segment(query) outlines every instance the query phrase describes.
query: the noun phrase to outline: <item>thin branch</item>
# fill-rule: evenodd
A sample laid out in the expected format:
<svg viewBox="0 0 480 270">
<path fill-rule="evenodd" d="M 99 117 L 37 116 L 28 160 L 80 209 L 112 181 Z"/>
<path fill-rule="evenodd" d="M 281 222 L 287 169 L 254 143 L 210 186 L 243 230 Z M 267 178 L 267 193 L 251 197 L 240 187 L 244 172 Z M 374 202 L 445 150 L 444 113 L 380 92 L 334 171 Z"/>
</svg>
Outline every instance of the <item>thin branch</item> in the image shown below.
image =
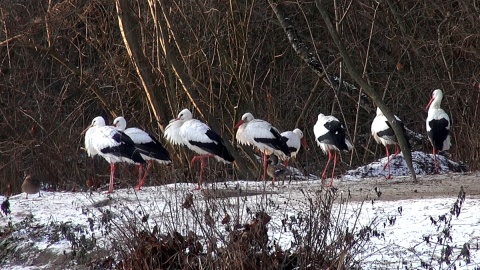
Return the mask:
<svg viewBox="0 0 480 270">
<path fill-rule="evenodd" d="M 155 117 L 158 125 L 162 132 L 164 131 L 164 127 L 162 123 L 166 122 L 167 117 L 162 109 L 166 107 L 164 100 L 159 94 L 160 94 L 153 80 L 154 75 L 152 71 L 153 69 L 148 59 L 144 54 L 140 42 L 140 38 L 136 29 L 138 24 L 135 20 L 129 5 L 130 1 L 124 0 L 116 0 L 117 13 L 119 28 L 122 35 L 125 46 L 130 59 L 134 65 L 148 101 Z"/>
<path fill-rule="evenodd" d="M 107 98 L 103 94 L 101 90 L 96 82 L 93 78 L 87 71 L 83 70 L 70 62 L 58 53 L 52 48 L 47 48 L 37 45 L 27 43 L 19 42 L 14 45 L 21 47 L 29 48 L 43 53 L 50 56 L 77 76 L 79 80 L 83 82 L 87 85 L 87 89 L 91 90 L 97 97 L 104 107 L 113 117 L 117 117 L 115 106 L 109 102 Z"/>
<path fill-rule="evenodd" d="M 311 90 L 309 96 L 306 101 L 300 114 L 296 122 L 295 127 L 299 127 L 301 120 L 304 119 L 306 112 L 310 106 L 313 100 L 317 93 L 317 90 L 319 82 L 318 80 L 317 82 Z M 333 66 L 341 62 L 342 58 L 340 57 L 336 59 L 325 68 L 325 70 L 327 70 Z M 322 73 L 322 74 L 319 79 L 323 79 L 327 74 L 326 73 Z"/>
<path fill-rule="evenodd" d="M 281 5 L 275 3 L 275 0 L 268 0 L 269 4 L 274 12 L 281 26 L 285 32 L 292 47 L 300 58 L 308 65 L 317 76 L 322 79 L 324 83 L 334 89 L 336 90 L 335 95 L 337 95 L 341 87 L 342 86 L 353 93 L 358 91 L 358 89 L 355 85 L 343 80 L 341 75 L 332 75 L 324 72 L 322 64 L 315 54 L 305 41 L 298 33 L 288 17 L 286 17 Z M 371 112 L 371 108 L 367 106 L 362 102 L 359 103 L 365 111 Z M 341 91 L 342 94 L 351 98 L 351 94 L 346 91 Z"/>
<path fill-rule="evenodd" d="M 179 81 L 184 91 L 187 95 L 190 101 L 203 119 L 206 119 L 205 114 L 208 110 L 202 105 L 200 97 L 197 92 L 193 91 L 196 87 L 195 82 L 191 80 L 189 75 L 184 71 L 187 68 L 179 62 L 174 56 L 179 53 L 170 44 L 165 35 L 167 33 L 173 33 L 168 26 L 169 22 L 169 15 L 162 1 L 158 1 L 164 20 L 159 19 L 157 22 L 161 32 L 163 32 L 163 39 L 162 43 L 165 56 L 170 67 L 173 71 L 177 80 Z M 225 139 L 225 145 L 235 159 L 235 163 L 238 167 L 240 173 L 243 177 L 254 175 L 250 167 L 244 161 L 237 152 L 231 142 Z M 209 124 L 213 130 L 220 131 L 220 126 L 215 118 L 210 118 Z"/>
<path fill-rule="evenodd" d="M 394 131 L 407 164 L 414 182 L 417 182 L 416 177 L 412 162 L 411 150 L 408 146 L 404 132 L 398 122 L 383 101 L 380 95 L 363 79 L 360 73 L 356 70 L 352 60 L 333 25 L 325 8 L 322 0 L 315 0 L 317 8 L 318 8 L 325 23 L 328 31 L 343 58 L 345 65 L 349 72 L 351 77 L 363 88 L 366 93 L 382 111 L 392 125 Z"/>
</svg>

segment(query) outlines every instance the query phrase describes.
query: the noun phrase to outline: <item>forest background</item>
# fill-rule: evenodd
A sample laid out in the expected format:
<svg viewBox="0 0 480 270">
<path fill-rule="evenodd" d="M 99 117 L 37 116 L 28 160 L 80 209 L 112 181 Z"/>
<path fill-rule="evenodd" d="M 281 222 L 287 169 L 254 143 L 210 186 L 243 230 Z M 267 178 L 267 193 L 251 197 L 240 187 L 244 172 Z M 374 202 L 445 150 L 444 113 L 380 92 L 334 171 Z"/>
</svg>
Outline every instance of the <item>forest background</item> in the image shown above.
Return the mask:
<svg viewBox="0 0 480 270">
<path fill-rule="evenodd" d="M 0 192 L 5 193 L 8 186 L 18 194 L 23 174 L 30 173 L 39 174 L 50 187 L 63 189 L 84 188 L 86 179 L 97 178 L 106 183 L 108 168 L 102 159 L 87 159 L 81 134 L 95 116 L 104 116 L 110 124 L 117 115 L 124 115 L 128 125 L 147 129 L 164 143 L 174 159 L 174 165 L 169 167 L 157 166 L 152 173 L 153 184 L 177 181 L 193 181 L 189 167 L 190 151 L 167 144 L 163 138 L 163 129 L 182 108 L 191 108 L 195 117 L 207 123 L 227 141 L 237 160 L 234 168 L 210 162 L 209 178 L 258 178 L 260 169 L 251 148 L 236 146 L 234 126 L 244 112 L 252 112 L 255 117 L 269 121 L 282 131 L 302 129 L 310 145 L 309 151 L 302 150 L 297 159 L 297 165 L 309 173 L 320 174 L 327 159 L 314 142 L 313 127 L 319 113 L 334 115 L 346 124 L 348 135 L 356 149 L 343 156 L 340 171 L 370 162 L 385 155 L 384 149 L 376 144 L 370 134 L 370 126 L 375 114 L 376 105 L 354 75 L 358 73 L 410 130 L 425 135 L 426 105 L 434 88 L 442 89 L 445 95 L 442 106 L 453 118 L 451 159 L 467 163 L 471 170 L 477 170 L 480 151 L 479 117 L 480 1 L 422 1 L 416 0 L 352 1 L 255 1 L 225 1 L 205 0 L 184 1 L 70 0 L 60 1 L 0 0 Z M 129 185 L 134 185 L 136 172 L 125 164 L 118 175 Z M 424 137 L 413 145 L 413 150 L 432 151 L 429 142 Z M 328 28 L 329 20 L 338 36 L 338 41 Z"/>
</svg>

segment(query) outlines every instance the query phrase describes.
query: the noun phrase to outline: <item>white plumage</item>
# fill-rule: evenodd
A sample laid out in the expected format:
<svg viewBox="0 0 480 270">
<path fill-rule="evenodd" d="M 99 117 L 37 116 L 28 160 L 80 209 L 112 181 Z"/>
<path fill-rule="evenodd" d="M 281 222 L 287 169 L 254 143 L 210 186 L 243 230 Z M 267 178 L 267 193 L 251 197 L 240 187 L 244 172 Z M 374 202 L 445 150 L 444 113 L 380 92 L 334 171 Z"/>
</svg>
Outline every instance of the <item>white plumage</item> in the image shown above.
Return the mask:
<svg viewBox="0 0 480 270">
<path fill-rule="evenodd" d="M 238 128 L 236 134 L 236 138 L 239 143 L 245 145 L 250 145 L 256 147 L 261 153 L 274 154 L 281 159 L 285 159 L 290 156 L 290 152 L 286 143 L 286 139 L 282 139 L 279 131 L 268 122 L 260 119 L 255 119 L 251 113 L 245 113 L 240 121 L 238 122 L 234 128 Z"/>
<path fill-rule="evenodd" d="M 384 170 L 388 165 L 388 174 L 386 177 L 387 179 L 391 178 L 390 169 L 390 156 L 389 152 L 388 145 L 394 144 L 396 148 L 395 154 L 392 159 L 399 154 L 400 150 L 399 148 L 397 139 L 392 127 L 385 116 L 381 110 L 377 106 L 376 115 L 373 121 L 371 127 L 372 136 L 373 136 L 375 140 L 378 144 L 382 144 L 385 148 L 387 156 L 387 162 L 384 166 Z M 403 130 L 404 134 L 406 135 L 405 129 L 403 123 L 398 116 L 394 115 L 395 119 L 400 125 Z M 408 137 L 407 142 L 408 144 Z M 407 146 L 410 147 L 410 145 Z"/>
<path fill-rule="evenodd" d="M 281 136 L 286 138 L 288 139 L 286 142 L 291 152 L 291 158 L 294 158 L 298 153 L 302 145 L 306 148 L 308 147 L 303 133 L 300 129 L 297 128 L 292 131 L 286 131 L 281 133 Z"/>
<path fill-rule="evenodd" d="M 236 138 L 239 143 L 245 145 L 250 145 L 255 147 L 262 153 L 263 157 L 264 173 L 263 180 L 266 180 L 267 155 L 274 154 L 283 160 L 287 159 L 290 155 L 290 151 L 286 143 L 287 139 L 281 136 L 279 131 L 269 123 L 263 120 L 257 119 L 250 113 L 245 113 L 239 122 L 235 125 L 234 129 L 238 128 L 236 134 Z"/>
<path fill-rule="evenodd" d="M 385 146 L 393 144 L 397 144 L 397 140 L 393 130 L 390 125 L 387 119 L 381 110 L 377 107 L 376 113 L 376 117 L 374 119 L 372 123 L 371 128 L 372 135 L 377 143 Z M 394 115 L 397 122 L 403 123 L 398 116 Z"/>
<path fill-rule="evenodd" d="M 342 123 L 334 116 L 326 116 L 320 113 L 318 116 L 317 122 L 314 126 L 314 130 L 315 138 L 317 145 L 321 148 L 323 152 L 328 154 L 328 160 L 324 170 L 322 174 L 322 179 L 326 179 L 326 171 L 332 157 L 331 151 L 334 151 L 333 157 L 334 161 L 332 172 L 332 180 L 330 183 L 330 187 L 333 183 L 334 174 L 337 161 L 337 151 L 347 151 L 352 150 L 353 146 L 350 141 L 346 138 L 344 127 Z"/>
<path fill-rule="evenodd" d="M 115 167 L 115 163 L 124 161 L 132 163 L 145 163 L 145 161 L 136 149 L 133 141 L 124 133 L 110 126 L 106 126 L 103 117 L 98 116 L 92 120 L 91 125 L 86 129 L 85 138 L 85 148 L 89 157 L 92 157 L 96 155 L 100 155 L 110 164 L 111 170 L 109 190 L 109 193 L 113 192 L 113 188 Z"/>
<path fill-rule="evenodd" d="M 297 128 L 292 131 L 286 131 L 281 133 L 281 136 L 287 138 L 286 144 L 291 152 L 291 158 L 295 158 L 303 144 L 304 148 L 308 149 L 308 145 L 305 138 L 303 132 L 299 129 Z M 284 163 L 285 166 L 288 166 L 288 160 L 290 159 L 286 159 Z"/>
<path fill-rule="evenodd" d="M 345 151 L 350 150 L 354 147 L 353 146 L 350 141 L 346 138 L 343 124 L 334 116 L 326 116 L 323 114 L 319 114 L 316 124 L 314 126 L 314 132 L 316 139 L 317 145 L 320 146 L 324 153 L 327 153 L 332 150 L 338 151 L 345 150 Z"/>
<path fill-rule="evenodd" d="M 269 150 L 274 151 L 276 150 L 265 144 L 257 143 L 254 138 L 257 137 L 274 139 L 275 137 L 270 131 L 272 128 L 279 133 L 277 129 L 275 128 L 269 123 L 263 120 L 255 119 L 251 113 L 247 113 L 242 116 L 242 119 L 238 122 L 234 128 L 238 128 L 236 134 L 236 138 L 239 143 L 243 145 L 249 145 L 257 147 L 259 151 L 263 152 L 268 149 Z"/>
<path fill-rule="evenodd" d="M 441 102 L 443 98 L 443 93 L 439 88 L 432 92 L 432 96 L 426 108 L 428 111 L 428 115 L 426 120 L 426 124 L 427 134 L 431 143 L 432 142 L 435 167 L 435 173 L 438 173 L 438 166 L 436 158 L 436 152 L 438 151 L 449 150 L 451 145 L 450 136 L 450 131 L 451 123 L 450 118 L 444 110 L 440 108 Z"/>
<path fill-rule="evenodd" d="M 140 190 L 144 183 L 150 169 L 152 165 L 152 161 L 155 161 L 161 164 L 170 164 L 171 162 L 170 154 L 157 139 L 148 133 L 138 128 L 133 127 L 126 129 L 127 124 L 124 117 L 120 116 L 115 119 L 113 123 L 117 130 L 122 131 L 131 138 L 143 159 L 147 161 L 148 165 L 143 176 L 142 173 L 143 169 L 143 165 L 139 163 L 139 182 L 136 188 Z"/>
<path fill-rule="evenodd" d="M 226 163 L 230 163 L 234 161 L 234 159 L 224 144 L 223 139 L 206 124 L 196 119 L 192 119 L 192 114 L 189 109 L 184 109 L 178 114 L 177 118 L 171 120 L 168 126 L 166 127 L 164 137 L 170 142 L 175 145 L 183 145 L 200 155 L 192 158 L 192 164 L 197 159 L 201 159 L 201 168 L 198 188 L 201 188 L 203 168 L 204 168 L 204 159 L 210 157 L 215 157 L 216 160 Z"/>
</svg>

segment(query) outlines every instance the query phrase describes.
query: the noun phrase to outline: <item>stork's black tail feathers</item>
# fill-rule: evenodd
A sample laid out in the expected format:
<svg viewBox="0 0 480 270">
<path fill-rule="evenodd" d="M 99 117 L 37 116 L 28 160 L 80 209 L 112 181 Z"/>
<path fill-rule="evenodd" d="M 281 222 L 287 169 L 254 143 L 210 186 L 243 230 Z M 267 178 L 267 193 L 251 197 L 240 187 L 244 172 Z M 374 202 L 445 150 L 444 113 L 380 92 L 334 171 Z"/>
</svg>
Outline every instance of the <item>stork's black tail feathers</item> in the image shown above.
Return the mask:
<svg viewBox="0 0 480 270">
<path fill-rule="evenodd" d="M 117 146 L 103 148 L 101 151 L 104 153 L 109 153 L 116 156 L 120 157 L 124 157 L 132 160 L 133 162 L 138 163 L 145 164 L 146 162 L 142 157 L 139 150 L 136 148 L 134 143 L 130 137 L 121 131 L 117 131 L 111 138 L 120 144 Z"/>
</svg>

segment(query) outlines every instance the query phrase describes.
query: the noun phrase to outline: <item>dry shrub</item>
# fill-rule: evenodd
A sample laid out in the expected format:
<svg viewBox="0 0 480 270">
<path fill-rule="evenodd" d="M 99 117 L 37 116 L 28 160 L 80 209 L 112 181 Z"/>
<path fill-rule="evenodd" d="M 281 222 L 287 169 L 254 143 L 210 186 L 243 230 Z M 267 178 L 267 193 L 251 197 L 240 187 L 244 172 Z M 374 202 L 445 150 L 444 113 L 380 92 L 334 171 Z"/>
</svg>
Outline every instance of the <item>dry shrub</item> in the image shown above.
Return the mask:
<svg viewBox="0 0 480 270">
<path fill-rule="evenodd" d="M 186 237 L 175 231 L 167 235 L 160 235 L 143 231 L 139 233 L 137 245 L 134 248 L 132 254 L 122 262 L 119 268 L 124 269 L 200 269 L 198 257 L 203 252 L 203 248 L 194 232 L 190 232 Z"/>
<path fill-rule="evenodd" d="M 268 193 L 261 194 L 256 198 L 245 197 L 201 200 L 191 198 L 189 194 L 185 194 L 185 201 L 177 200 L 178 206 L 170 205 L 147 212 L 119 207 L 109 213 L 109 233 L 114 252 L 108 258 L 95 262 L 96 266 L 112 262 L 111 268 L 126 269 L 305 269 L 358 269 L 360 264 L 359 257 L 365 245 L 373 238 L 382 238 L 382 233 L 377 227 L 377 218 L 364 226 L 352 221 L 359 217 L 345 214 L 350 202 L 338 194 L 319 190 L 304 193 L 304 197 L 298 199 L 301 207 L 294 208 L 287 206 L 288 210 L 295 209 L 295 214 L 288 212 L 278 224 L 278 215 L 284 205 L 270 200 Z M 291 238 L 291 246 L 287 248 L 276 242 L 281 238 Z M 277 215 L 275 223 L 273 215 Z M 138 209 L 145 208 L 139 205 Z"/>
</svg>

